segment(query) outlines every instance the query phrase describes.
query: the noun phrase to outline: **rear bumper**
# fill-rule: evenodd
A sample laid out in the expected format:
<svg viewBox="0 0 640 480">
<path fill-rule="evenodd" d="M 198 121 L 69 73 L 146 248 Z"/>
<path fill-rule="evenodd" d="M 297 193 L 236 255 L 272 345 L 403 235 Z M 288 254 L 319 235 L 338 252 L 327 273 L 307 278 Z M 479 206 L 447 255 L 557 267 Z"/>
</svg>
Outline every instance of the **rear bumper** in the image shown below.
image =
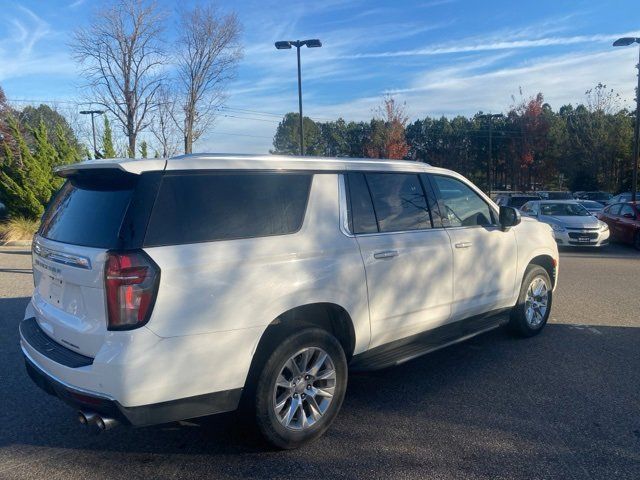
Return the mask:
<svg viewBox="0 0 640 480">
<path fill-rule="evenodd" d="M 35 365 L 49 377 L 80 390 L 97 393 L 115 401 L 124 408 L 130 409 L 157 404 L 165 405 L 175 401 L 204 398 L 217 392 L 241 391 L 244 387 L 255 347 L 264 327 L 172 337 L 160 337 L 145 326 L 131 331 L 107 332 L 100 347 L 95 356 L 85 357 L 54 341 L 48 334 L 46 321 L 42 324 L 37 310 L 29 303 L 24 316 L 25 320 L 35 317 L 46 338 L 30 335 L 28 329 L 21 328 L 20 340 L 22 349 Z M 54 356 L 53 350 L 66 350 L 64 354 Z"/>
<path fill-rule="evenodd" d="M 29 354 L 26 349 L 22 346 L 27 372 L 36 385 L 49 394 L 57 397 L 75 409 L 94 412 L 113 418 L 126 425 L 139 426 L 146 426 L 212 415 L 235 410 L 238 406 L 242 392 L 241 388 L 153 404 L 133 407 L 124 407 L 117 401 L 107 395 L 70 385 L 44 371 Z"/>
</svg>

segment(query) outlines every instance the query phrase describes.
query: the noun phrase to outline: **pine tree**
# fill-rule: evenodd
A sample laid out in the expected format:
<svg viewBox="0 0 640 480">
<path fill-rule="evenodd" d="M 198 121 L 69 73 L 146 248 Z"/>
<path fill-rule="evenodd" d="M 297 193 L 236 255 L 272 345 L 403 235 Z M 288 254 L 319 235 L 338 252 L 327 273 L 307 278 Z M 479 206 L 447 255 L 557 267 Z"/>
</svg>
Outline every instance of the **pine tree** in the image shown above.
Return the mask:
<svg viewBox="0 0 640 480">
<path fill-rule="evenodd" d="M 13 140 L 16 144 L 18 155 L 14 155 L 13 151 L 5 141 L 4 144 L 4 160 L 0 165 L 0 191 L 10 214 L 35 219 L 42 215 L 44 209 L 43 204 L 49 200 L 51 189 L 47 181 L 46 171 L 35 160 L 30 151 L 15 119 L 9 118 L 7 123 Z"/>
<path fill-rule="evenodd" d="M 139 152 L 140 152 L 141 158 L 143 158 L 143 159 L 148 157 L 148 146 L 146 141 L 142 141 L 141 144 Z"/>
<path fill-rule="evenodd" d="M 51 165 L 50 160 L 47 160 L 47 156 L 52 154 L 46 144 L 48 144 L 46 128 L 43 124 L 41 129 L 35 130 L 31 133 L 40 135 L 40 141 L 36 136 L 36 157 L 32 154 L 22 133 L 17 122 L 13 119 L 10 123 L 13 135 L 17 142 L 20 162 L 26 178 L 28 182 L 23 184 L 24 188 L 30 189 L 41 204 L 45 205 L 49 200 L 52 192 L 52 188 L 50 184 L 51 172 Z"/>
<path fill-rule="evenodd" d="M 103 150 L 102 153 L 103 158 L 113 158 L 117 157 L 113 142 L 112 133 L 109 121 L 106 115 L 104 117 L 104 129 L 102 143 Z"/>
<path fill-rule="evenodd" d="M 32 133 L 35 141 L 35 148 L 32 155 L 34 160 L 41 170 L 45 180 L 43 183 L 43 196 L 41 197 L 43 204 L 46 204 L 51 196 L 60 184 L 57 180 L 58 177 L 54 175 L 54 167 L 59 164 L 58 152 L 50 142 L 48 130 L 43 120 L 41 120 L 36 128 L 32 129 Z"/>
</svg>

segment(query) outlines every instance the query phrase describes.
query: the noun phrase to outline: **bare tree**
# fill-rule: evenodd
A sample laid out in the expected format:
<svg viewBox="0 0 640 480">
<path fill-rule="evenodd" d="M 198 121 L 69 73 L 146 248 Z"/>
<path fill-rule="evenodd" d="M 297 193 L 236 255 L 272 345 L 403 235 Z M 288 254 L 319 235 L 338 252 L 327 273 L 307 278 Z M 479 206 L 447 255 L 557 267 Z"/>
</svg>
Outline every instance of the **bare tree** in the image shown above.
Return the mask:
<svg viewBox="0 0 640 480">
<path fill-rule="evenodd" d="M 191 153 L 193 145 L 215 118 L 215 111 L 226 101 L 225 85 L 234 76 L 236 67 L 243 54 L 239 41 L 241 26 L 234 12 L 223 15 L 211 5 L 204 6 L 200 5 L 182 12 L 179 27 L 180 34 L 177 43 L 177 55 L 179 88 L 181 93 L 183 122 L 175 121 L 183 136 L 185 153 Z"/>
<path fill-rule="evenodd" d="M 159 144 L 161 149 L 161 154 L 164 159 L 175 155 L 178 151 L 178 142 L 179 133 L 174 122 L 176 105 L 173 99 L 174 97 L 167 86 L 163 85 L 158 91 L 157 102 L 157 107 L 154 112 L 152 121 L 149 129 Z"/>
<path fill-rule="evenodd" d="M 128 156 L 135 156 L 137 135 L 149 125 L 151 112 L 155 106 L 155 99 L 161 79 L 159 74 L 166 57 L 161 47 L 161 34 L 163 29 L 164 17 L 155 4 L 142 0 L 117 0 L 108 6 L 96 11 L 89 27 L 78 29 L 74 34 L 72 46 L 75 58 L 82 64 L 94 96 L 93 102 L 102 106 L 113 114 L 121 125 L 124 133 L 128 139 Z"/>
</svg>

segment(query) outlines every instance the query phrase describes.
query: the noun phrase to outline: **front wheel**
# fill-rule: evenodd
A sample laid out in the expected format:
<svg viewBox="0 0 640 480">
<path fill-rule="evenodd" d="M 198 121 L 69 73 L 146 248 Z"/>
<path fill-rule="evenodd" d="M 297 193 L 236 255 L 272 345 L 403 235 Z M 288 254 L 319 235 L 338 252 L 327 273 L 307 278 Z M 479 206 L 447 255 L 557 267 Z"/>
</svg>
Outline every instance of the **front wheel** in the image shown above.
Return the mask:
<svg viewBox="0 0 640 480">
<path fill-rule="evenodd" d="M 347 382 L 347 364 L 345 354 L 338 340 L 326 331 L 315 328 L 308 328 L 290 336 L 273 351 L 261 372 L 255 394 L 255 411 L 257 423 L 260 431 L 267 441 L 278 448 L 289 449 L 296 448 L 320 436 L 326 431 L 337 415 L 345 395 Z"/>
<path fill-rule="evenodd" d="M 515 333 L 521 336 L 530 337 L 540 333 L 546 324 L 550 314 L 552 303 L 552 287 L 550 278 L 548 273 L 543 267 L 536 265 L 529 265 L 524 276 L 517 305 L 512 309 L 509 325 L 510 329 Z"/>
</svg>

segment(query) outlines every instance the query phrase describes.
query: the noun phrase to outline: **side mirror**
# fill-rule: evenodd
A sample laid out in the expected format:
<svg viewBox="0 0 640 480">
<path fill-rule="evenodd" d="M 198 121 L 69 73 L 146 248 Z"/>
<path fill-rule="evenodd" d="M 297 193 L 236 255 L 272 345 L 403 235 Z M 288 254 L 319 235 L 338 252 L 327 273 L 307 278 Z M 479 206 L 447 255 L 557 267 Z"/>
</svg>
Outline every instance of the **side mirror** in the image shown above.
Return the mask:
<svg viewBox="0 0 640 480">
<path fill-rule="evenodd" d="M 516 209 L 512 207 L 500 206 L 499 217 L 499 222 L 502 230 L 505 231 L 514 226 L 518 225 L 521 221 L 521 217 L 520 212 Z"/>
</svg>

